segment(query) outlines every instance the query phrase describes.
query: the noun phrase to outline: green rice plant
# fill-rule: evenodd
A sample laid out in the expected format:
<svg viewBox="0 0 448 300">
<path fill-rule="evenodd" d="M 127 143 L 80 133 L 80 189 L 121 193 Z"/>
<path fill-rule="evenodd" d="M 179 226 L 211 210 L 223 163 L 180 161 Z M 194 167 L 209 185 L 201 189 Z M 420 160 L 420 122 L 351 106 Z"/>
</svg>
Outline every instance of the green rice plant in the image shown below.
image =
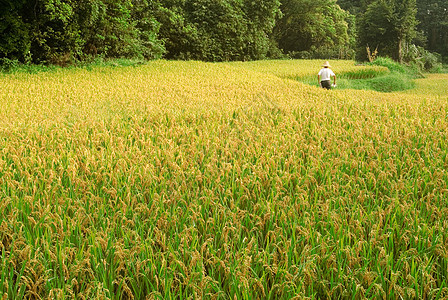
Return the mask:
<svg viewBox="0 0 448 300">
<path fill-rule="evenodd" d="M 0 293 L 3 298 L 19 299 L 24 297 L 26 289 L 25 285 L 21 284 L 21 278 L 22 278 L 25 266 L 24 265 L 20 268 L 16 268 L 11 262 L 11 261 L 5 252 L 5 248 L 2 248 L 2 252 L 1 262 L 2 270 L 0 279 L 1 281 L 0 289 Z"/>
</svg>

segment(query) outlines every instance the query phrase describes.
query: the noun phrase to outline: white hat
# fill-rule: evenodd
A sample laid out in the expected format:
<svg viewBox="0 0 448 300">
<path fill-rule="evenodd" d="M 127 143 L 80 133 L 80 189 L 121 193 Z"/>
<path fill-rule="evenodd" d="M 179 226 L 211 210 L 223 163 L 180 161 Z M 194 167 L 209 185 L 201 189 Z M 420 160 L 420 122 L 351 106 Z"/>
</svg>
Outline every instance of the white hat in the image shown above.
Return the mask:
<svg viewBox="0 0 448 300">
<path fill-rule="evenodd" d="M 328 61 L 326 61 L 323 65 L 323 67 L 331 67 Z"/>
</svg>

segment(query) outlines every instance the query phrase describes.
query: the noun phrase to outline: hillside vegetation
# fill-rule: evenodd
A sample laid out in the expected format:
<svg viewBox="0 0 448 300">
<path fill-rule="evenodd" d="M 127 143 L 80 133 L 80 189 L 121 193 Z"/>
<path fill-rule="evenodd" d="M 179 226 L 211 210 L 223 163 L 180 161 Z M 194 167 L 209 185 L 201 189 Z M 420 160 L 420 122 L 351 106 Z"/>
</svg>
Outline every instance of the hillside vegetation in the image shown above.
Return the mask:
<svg viewBox="0 0 448 300">
<path fill-rule="evenodd" d="M 297 60 L 242 63 L 217 63 L 156 61 L 134 67 L 95 67 L 88 69 L 61 69 L 35 74 L 20 72 L 1 76 L 0 101 L 0 295 L 4 299 L 127 299 L 164 298 L 270 299 L 311 298 L 422 298 L 440 299 L 448 297 L 448 201 L 448 113 L 448 75 L 440 74 L 417 80 L 414 90 L 398 93 L 390 93 L 345 89 L 326 91 L 292 79 L 317 73 L 322 62 Z M 370 73 L 373 67 L 358 67 L 349 61 L 334 61 L 333 66 L 338 73 Z"/>
</svg>

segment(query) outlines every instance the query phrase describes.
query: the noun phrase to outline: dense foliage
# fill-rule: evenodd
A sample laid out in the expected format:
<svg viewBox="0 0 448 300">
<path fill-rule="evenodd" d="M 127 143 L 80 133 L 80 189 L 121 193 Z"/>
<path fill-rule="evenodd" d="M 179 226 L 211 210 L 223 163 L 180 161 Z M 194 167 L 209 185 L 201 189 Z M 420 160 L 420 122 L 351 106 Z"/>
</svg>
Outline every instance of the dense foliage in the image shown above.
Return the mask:
<svg viewBox="0 0 448 300">
<path fill-rule="evenodd" d="M 46 62 L 64 65 L 74 59 L 82 60 L 99 55 L 106 57 L 134 57 L 138 56 L 148 58 L 160 57 L 163 52 L 162 43 L 157 35 L 159 24 L 153 17 L 153 10 L 149 1 L 141 0 L 112 1 L 108 0 L 81 0 L 77 1 L 63 0 L 42 0 L 36 1 L 24 0 L 18 1 L 7 1 L 0 14 L 0 29 L 1 33 L 0 56 L 10 59 L 29 60 L 33 62 Z"/>
<path fill-rule="evenodd" d="M 359 51 L 364 54 L 365 52 L 363 47 L 369 46 L 377 46 L 380 50 L 382 55 L 386 55 L 400 61 L 403 61 L 403 48 L 412 41 L 415 36 L 417 22 L 416 17 L 416 0 L 377 0 L 369 4 L 364 14 L 359 17 Z"/>
<path fill-rule="evenodd" d="M 417 3 L 418 10 L 417 17 L 419 21 L 418 29 L 427 37 L 425 46 L 428 50 L 436 52 L 448 58 L 448 1 L 444 0 L 418 0 Z"/>
<path fill-rule="evenodd" d="M 279 1 L 222 0 L 216 1 L 178 1 L 174 0 L 164 1 L 138 0 L 113 1 L 109 0 L 82 0 L 78 1 L 62 0 L 23 0 L 19 1 L 7 0 L 2 6 L 0 14 L 0 58 L 11 60 L 65 64 L 74 59 L 83 60 L 93 57 L 130 57 L 157 58 L 165 54 L 166 58 L 185 59 L 196 59 L 213 61 L 258 59 L 265 58 L 272 49 L 269 35 L 275 23 L 275 19 L 279 13 Z"/>
<path fill-rule="evenodd" d="M 420 61 L 423 67 L 434 66 L 434 62 L 441 59 L 432 55 L 428 51 L 448 56 L 448 0 L 279 0 L 121 0 L 0 0 L 0 64 L 18 62 L 66 65 L 76 61 L 86 61 L 97 58 L 136 58 L 147 59 L 160 58 L 214 61 L 251 60 L 285 56 L 307 58 L 353 58 L 356 52 L 357 60 L 367 60 L 366 46 L 377 49 L 380 56 L 387 56 L 399 61 Z"/>
<path fill-rule="evenodd" d="M 275 23 L 275 18 L 279 12 L 279 1 L 266 0 L 257 2 L 246 0 L 221 0 L 217 1 L 199 0 L 188 0 L 186 1 L 164 1 L 164 5 L 160 7 L 158 15 L 161 23 L 160 36 L 164 39 L 167 52 L 165 57 L 177 59 L 197 59 L 209 61 L 264 59 L 272 48 L 269 35 Z"/>
<path fill-rule="evenodd" d="M 274 32 L 275 38 L 278 42 L 279 47 L 285 52 L 291 53 L 294 56 L 301 58 L 309 58 L 321 53 L 328 54 L 331 56 L 338 56 L 340 52 L 346 50 L 349 46 L 348 25 L 347 20 L 349 15 L 337 5 L 336 0 L 283 0 L 281 7 L 284 16 L 277 22 Z"/>
</svg>

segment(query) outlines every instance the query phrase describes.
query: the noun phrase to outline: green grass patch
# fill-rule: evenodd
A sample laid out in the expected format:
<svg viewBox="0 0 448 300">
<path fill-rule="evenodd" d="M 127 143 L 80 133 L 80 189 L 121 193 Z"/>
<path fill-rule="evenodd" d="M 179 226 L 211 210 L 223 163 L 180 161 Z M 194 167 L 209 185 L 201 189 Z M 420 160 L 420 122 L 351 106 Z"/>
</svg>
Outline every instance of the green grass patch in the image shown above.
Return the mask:
<svg viewBox="0 0 448 300">
<path fill-rule="evenodd" d="M 365 80 L 359 80 L 359 86 L 353 85 L 352 89 L 353 88 L 357 88 L 361 87 L 361 89 L 368 89 L 377 91 L 382 92 L 391 92 L 407 90 L 411 89 L 415 87 L 415 83 L 407 76 L 403 76 L 400 74 L 395 73 L 391 73 L 391 74 Z"/>
</svg>

